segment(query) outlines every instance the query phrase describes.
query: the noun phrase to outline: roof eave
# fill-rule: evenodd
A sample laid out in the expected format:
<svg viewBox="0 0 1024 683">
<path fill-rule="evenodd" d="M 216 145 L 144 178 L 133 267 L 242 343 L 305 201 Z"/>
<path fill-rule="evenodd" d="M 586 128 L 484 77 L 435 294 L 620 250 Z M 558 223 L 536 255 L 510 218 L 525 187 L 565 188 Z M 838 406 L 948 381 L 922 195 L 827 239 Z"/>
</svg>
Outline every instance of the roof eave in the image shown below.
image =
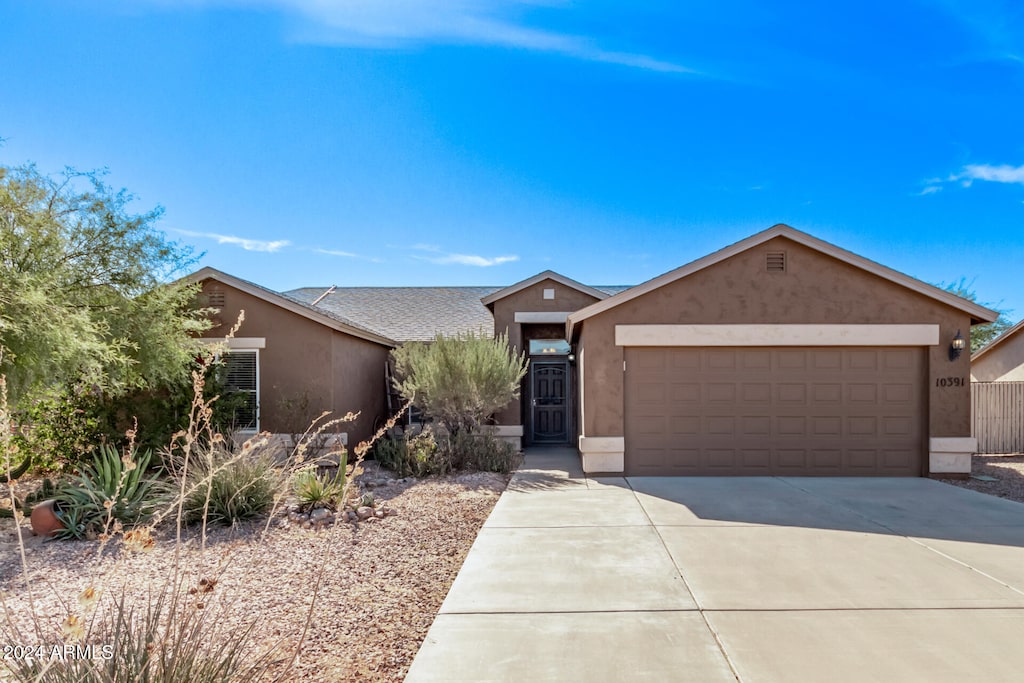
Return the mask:
<svg viewBox="0 0 1024 683">
<path fill-rule="evenodd" d="M 546 270 L 538 274 L 485 296 L 480 300 L 484 305 L 489 307 L 497 301 L 507 297 L 545 280 L 549 279 L 571 288 L 589 295 L 599 300 L 610 298 L 608 294 L 550 270 Z"/>
<path fill-rule="evenodd" d="M 567 318 L 567 333 L 571 339 L 577 325 L 587 319 L 671 283 L 695 273 L 777 237 L 784 237 L 919 293 L 969 314 L 972 324 L 993 322 L 999 317 L 997 312 L 882 265 L 783 224 L 778 224 L 765 230 L 655 278 L 577 311 Z"/>
<path fill-rule="evenodd" d="M 393 348 L 399 346 L 398 342 L 376 333 L 346 324 L 309 306 L 275 292 L 263 288 L 210 267 L 205 267 L 181 279 L 190 282 L 199 282 L 210 279 L 221 282 L 262 300 L 345 334 Z"/>
<path fill-rule="evenodd" d="M 971 357 L 972 363 L 993 349 L 997 347 L 1024 329 L 1024 319 L 1006 330 L 1001 334 L 976 352 Z"/>
</svg>

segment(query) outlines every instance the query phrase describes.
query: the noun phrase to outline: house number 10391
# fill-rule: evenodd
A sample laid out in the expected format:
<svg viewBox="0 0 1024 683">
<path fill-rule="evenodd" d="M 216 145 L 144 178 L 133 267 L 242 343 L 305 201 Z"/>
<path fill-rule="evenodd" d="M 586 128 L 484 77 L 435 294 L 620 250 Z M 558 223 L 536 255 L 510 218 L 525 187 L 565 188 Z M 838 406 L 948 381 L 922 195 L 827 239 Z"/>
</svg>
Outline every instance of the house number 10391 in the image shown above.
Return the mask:
<svg viewBox="0 0 1024 683">
<path fill-rule="evenodd" d="M 945 388 L 946 387 L 963 387 L 966 383 L 964 379 L 960 377 L 943 377 L 936 379 L 936 386 Z"/>
</svg>

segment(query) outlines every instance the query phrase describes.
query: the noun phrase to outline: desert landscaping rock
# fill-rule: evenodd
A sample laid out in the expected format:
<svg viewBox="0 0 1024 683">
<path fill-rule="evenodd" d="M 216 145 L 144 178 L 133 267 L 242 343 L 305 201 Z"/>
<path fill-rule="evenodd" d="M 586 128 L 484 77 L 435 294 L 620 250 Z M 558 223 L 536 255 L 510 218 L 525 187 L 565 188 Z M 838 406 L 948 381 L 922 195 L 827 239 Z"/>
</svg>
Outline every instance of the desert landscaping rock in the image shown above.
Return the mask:
<svg viewBox="0 0 1024 683">
<path fill-rule="evenodd" d="M 310 532 L 288 522 L 287 511 L 276 521 L 264 521 L 231 528 L 212 528 L 203 552 L 196 529 L 188 530 L 184 565 L 194 587 L 202 576 L 216 576 L 217 587 L 204 602 L 207 611 L 223 608 L 224 625 L 241 631 L 255 617 L 256 623 L 248 640 L 253 656 L 276 643 L 285 648 L 273 665 L 283 670 L 308 616 L 311 624 L 296 665 L 280 678 L 295 683 L 402 681 L 473 541 L 498 498 L 498 491 L 469 487 L 448 476 L 390 486 L 378 492 L 377 500 L 400 514 L 368 518 L 375 523 L 335 524 Z M 159 590 L 174 565 L 174 528 L 160 528 L 156 550 L 144 555 L 121 555 L 113 547 L 98 561 L 96 542 L 54 542 L 31 537 L 24 522 L 25 544 L 37 613 L 46 633 L 56 633 L 69 603 L 86 587 L 96 584 L 109 597 L 122 582 L 127 582 L 129 598 L 140 599 L 149 591 Z M 12 519 L 0 519 L 0 589 L 8 610 L 25 634 L 33 632 Z M 309 609 L 317 574 L 326 562 L 324 577 L 311 615 Z"/>
</svg>

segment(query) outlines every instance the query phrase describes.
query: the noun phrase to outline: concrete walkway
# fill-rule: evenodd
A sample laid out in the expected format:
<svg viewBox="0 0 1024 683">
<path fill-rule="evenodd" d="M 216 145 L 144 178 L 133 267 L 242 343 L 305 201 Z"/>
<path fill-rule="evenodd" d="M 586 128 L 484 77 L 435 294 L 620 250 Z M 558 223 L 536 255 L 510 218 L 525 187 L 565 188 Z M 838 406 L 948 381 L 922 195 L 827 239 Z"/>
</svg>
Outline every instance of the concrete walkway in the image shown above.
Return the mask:
<svg viewBox="0 0 1024 683">
<path fill-rule="evenodd" d="M 930 681 L 1015 681 L 1024 679 L 1024 505 L 922 479 L 713 478 L 586 478 L 570 450 L 531 450 L 477 538 L 411 668 L 406 681 Z"/>
</svg>

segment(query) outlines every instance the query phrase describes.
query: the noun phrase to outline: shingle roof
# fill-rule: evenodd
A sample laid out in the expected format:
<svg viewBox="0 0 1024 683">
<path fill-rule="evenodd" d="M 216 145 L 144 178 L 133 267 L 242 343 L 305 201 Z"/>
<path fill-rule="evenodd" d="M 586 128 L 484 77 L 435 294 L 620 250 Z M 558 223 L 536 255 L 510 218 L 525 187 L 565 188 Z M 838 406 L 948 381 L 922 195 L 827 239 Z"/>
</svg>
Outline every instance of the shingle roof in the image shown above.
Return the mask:
<svg viewBox="0 0 1024 683">
<path fill-rule="evenodd" d="M 285 296 L 335 317 L 352 321 L 398 342 L 432 340 L 438 332 L 447 335 L 472 332 L 490 336 L 493 332 L 493 319 L 491 313 L 481 302 L 482 298 L 500 289 L 500 287 L 338 287 L 314 304 L 330 288 L 326 287 L 307 288 L 284 291 Z"/>
<path fill-rule="evenodd" d="M 308 302 L 290 295 L 272 290 L 247 280 L 241 279 L 210 267 L 205 267 L 200 270 L 183 278 L 183 280 L 197 282 L 207 279 L 211 279 L 222 282 L 262 299 L 291 310 L 296 313 L 312 319 L 318 322 L 368 340 L 393 346 L 396 340 L 387 337 L 363 324 L 356 322 L 330 310 L 312 305 Z"/>
</svg>

